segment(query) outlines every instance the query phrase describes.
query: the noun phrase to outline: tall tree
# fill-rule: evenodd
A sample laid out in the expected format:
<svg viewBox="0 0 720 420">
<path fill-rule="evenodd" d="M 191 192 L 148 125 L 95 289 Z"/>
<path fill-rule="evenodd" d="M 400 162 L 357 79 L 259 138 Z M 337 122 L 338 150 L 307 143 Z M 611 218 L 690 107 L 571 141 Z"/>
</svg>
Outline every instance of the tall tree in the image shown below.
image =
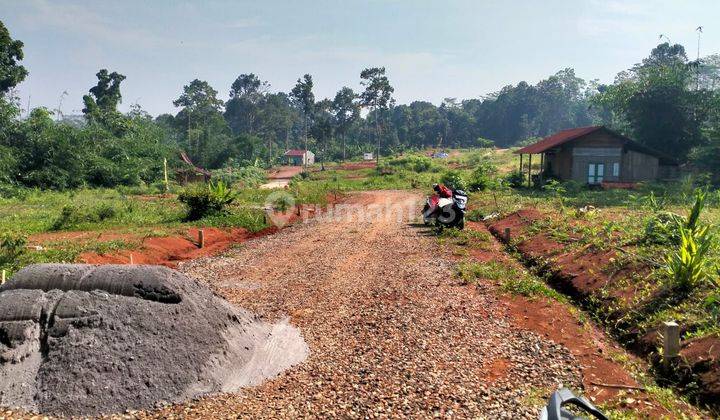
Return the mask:
<svg viewBox="0 0 720 420">
<path fill-rule="evenodd" d="M 122 117 L 117 109 L 118 104 L 121 102 L 122 98 L 120 87 L 121 82 L 127 77 L 116 72 L 109 73 L 107 69 L 101 69 L 96 75 L 98 79 L 97 84 L 89 90 L 89 94 L 83 96 L 84 107 L 83 111 L 88 121 L 99 123 L 112 128 L 118 131 L 122 131 Z"/>
<path fill-rule="evenodd" d="M 313 137 L 318 141 L 321 170 L 324 170 L 324 166 L 328 145 L 332 141 L 335 124 L 335 118 L 332 112 L 333 101 L 327 99 L 323 99 L 315 104 L 315 109 L 313 113 L 314 117 L 313 132 Z"/>
<path fill-rule="evenodd" d="M 392 94 L 394 90 L 385 74 L 385 67 L 365 68 L 361 73 L 361 84 L 365 89 L 360 96 L 362 106 L 369 108 L 372 114 L 375 114 L 375 119 L 377 150 L 376 162 L 379 164 L 381 138 L 382 118 L 392 101 Z"/>
<path fill-rule="evenodd" d="M 348 131 L 353 124 L 360 118 L 360 110 L 356 101 L 357 96 L 351 88 L 347 87 L 343 87 L 336 95 L 332 103 L 332 110 L 336 124 L 336 131 L 341 138 L 342 142 L 342 159 L 346 161 L 346 139 Z"/>
<path fill-rule="evenodd" d="M 291 91 L 290 96 L 298 109 L 301 111 L 303 118 L 303 127 L 305 152 L 307 151 L 308 145 L 308 134 L 309 124 L 314 108 L 315 99 L 312 91 L 313 87 L 313 80 L 311 74 L 305 74 L 303 77 L 298 79 L 295 86 Z M 304 159 L 305 163 L 304 167 L 307 172 L 307 164 L 306 159 Z"/>
<path fill-rule="evenodd" d="M 254 73 L 242 74 L 232 83 L 229 94 L 230 98 L 225 107 L 225 117 L 230 127 L 234 134 L 240 134 L 242 133 L 253 134 L 260 128 L 257 126 L 260 116 L 262 103 L 269 88 L 269 82 L 261 81 Z"/>
<path fill-rule="evenodd" d="M 0 97 L 1 97 L 25 79 L 29 72 L 21 65 L 18 62 L 24 58 L 23 51 L 23 42 L 12 39 L 8 30 L 5 26 L 0 20 Z"/>
<path fill-rule="evenodd" d="M 614 85 L 599 87 L 602 93 L 594 99 L 597 103 L 611 110 L 617 127 L 646 145 L 683 160 L 692 148 L 702 143 L 702 122 L 707 117 L 710 92 L 690 88 L 695 85 L 695 74 L 688 65 L 684 48 L 677 44 L 662 43 L 652 50 L 650 56 L 626 72 L 619 73 Z"/>
<path fill-rule="evenodd" d="M 217 98 L 217 91 L 210 86 L 207 82 L 196 79 L 183 87 L 183 93 L 172 103 L 177 107 L 183 107 L 175 119 L 185 122 L 185 143 L 188 153 L 194 160 L 196 164 L 214 167 L 223 164 L 217 160 L 229 139 L 229 129 L 222 115 L 223 101 Z"/>
</svg>

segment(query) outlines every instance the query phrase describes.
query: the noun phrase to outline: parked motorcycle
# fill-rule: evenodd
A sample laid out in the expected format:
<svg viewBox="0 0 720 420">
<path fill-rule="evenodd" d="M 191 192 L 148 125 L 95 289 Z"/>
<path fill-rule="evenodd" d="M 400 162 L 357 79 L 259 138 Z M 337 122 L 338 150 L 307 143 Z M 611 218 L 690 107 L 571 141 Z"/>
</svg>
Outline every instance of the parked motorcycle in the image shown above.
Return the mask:
<svg viewBox="0 0 720 420">
<path fill-rule="evenodd" d="M 599 420 L 607 420 L 607 417 L 592 404 L 584 398 L 576 396 L 573 392 L 566 388 L 562 388 L 553 393 L 550 398 L 546 407 L 542 409 L 539 419 L 542 420 L 583 420 L 588 417 L 578 415 L 567 409 L 568 406 L 572 406 L 576 409 L 573 411 L 580 411 Z"/>
<path fill-rule="evenodd" d="M 468 198 L 465 192 L 458 189 L 452 190 L 441 184 L 433 184 L 434 194 L 427 199 L 422 212 L 424 222 L 427 226 L 433 224 L 439 228 L 454 228 L 463 229 Z"/>
</svg>

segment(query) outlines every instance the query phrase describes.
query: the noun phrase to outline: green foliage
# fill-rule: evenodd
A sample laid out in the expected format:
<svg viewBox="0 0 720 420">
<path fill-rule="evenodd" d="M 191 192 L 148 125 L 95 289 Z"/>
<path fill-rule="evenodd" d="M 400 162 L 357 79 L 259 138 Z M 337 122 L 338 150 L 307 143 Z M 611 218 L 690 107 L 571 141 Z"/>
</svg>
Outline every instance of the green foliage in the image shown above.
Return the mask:
<svg viewBox="0 0 720 420">
<path fill-rule="evenodd" d="M 236 186 L 239 188 L 255 188 L 267 181 L 267 176 L 266 171 L 261 168 L 253 166 L 229 166 L 224 168 L 212 171 L 213 179 L 218 179 L 229 186 Z"/>
<path fill-rule="evenodd" d="M 115 218 L 119 215 L 120 211 L 111 204 L 102 202 L 90 207 L 85 207 L 81 208 L 70 204 L 63 206 L 58 216 L 49 225 L 48 230 L 52 231 L 67 230 L 75 228 L 83 224 L 94 223 L 100 223 Z"/>
<path fill-rule="evenodd" d="M 521 171 L 516 170 L 507 174 L 504 179 L 504 183 L 509 186 L 514 188 L 518 188 L 523 186 L 525 181 L 525 177 Z"/>
<path fill-rule="evenodd" d="M 433 163 L 432 159 L 426 156 L 410 155 L 405 157 L 393 159 L 388 161 L 387 164 L 393 167 L 409 170 L 415 172 L 425 172 L 438 169 Z"/>
<path fill-rule="evenodd" d="M 439 181 L 450 189 L 454 189 L 467 190 L 467 184 L 461 172 L 457 170 L 447 170 L 443 175 Z"/>
<path fill-rule="evenodd" d="M 680 242 L 679 249 L 671 253 L 666 259 L 666 268 L 672 287 L 685 292 L 693 289 L 709 277 L 711 267 L 710 262 L 706 257 L 712 246 L 714 239 L 712 235 L 708 232 L 709 228 L 706 226 L 694 230 L 684 227 L 680 227 Z"/>
<path fill-rule="evenodd" d="M 186 216 L 186 220 L 191 221 L 198 220 L 206 216 L 222 212 L 226 206 L 230 204 L 237 198 L 237 194 L 230 189 L 224 182 L 220 180 L 215 183 L 201 184 L 195 184 L 188 187 L 181 192 L 178 196 L 178 200 L 182 203 L 186 205 L 188 212 Z"/>
<path fill-rule="evenodd" d="M 26 252 L 26 239 L 23 237 L 15 237 L 8 234 L 2 234 L 0 237 L 0 270 L 8 270 L 13 271 L 17 268 L 20 257 Z"/>
<path fill-rule="evenodd" d="M 1 20 L 0 23 L 0 97 L 25 79 L 29 72 L 21 65 L 17 62 L 22 61 L 24 55 L 22 49 L 24 45 L 21 41 L 12 39 L 9 32 Z"/>
<path fill-rule="evenodd" d="M 468 189 L 471 191 L 483 191 L 495 187 L 496 181 L 494 176 L 497 172 L 497 169 L 490 161 L 486 160 L 481 162 L 480 162 L 471 174 L 467 183 Z"/>
</svg>

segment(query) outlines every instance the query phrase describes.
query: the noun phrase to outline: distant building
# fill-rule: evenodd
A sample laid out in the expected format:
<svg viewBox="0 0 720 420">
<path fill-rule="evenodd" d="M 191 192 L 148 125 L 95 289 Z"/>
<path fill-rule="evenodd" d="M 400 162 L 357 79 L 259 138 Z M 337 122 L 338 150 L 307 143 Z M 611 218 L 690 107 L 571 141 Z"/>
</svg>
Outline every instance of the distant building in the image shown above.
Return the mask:
<svg viewBox="0 0 720 420">
<path fill-rule="evenodd" d="M 521 171 L 523 167 L 523 155 L 528 155 L 527 167 L 528 183 L 532 179 L 531 156 L 540 154 L 540 172 L 536 175 L 540 180 L 554 178 L 561 180 L 572 180 L 592 185 L 612 183 L 631 183 L 676 178 L 679 171 L 678 163 L 675 159 L 601 126 L 592 126 L 563 130 L 515 152 L 521 155 Z"/>
<path fill-rule="evenodd" d="M 372 152 L 365 152 L 367 153 L 363 153 L 363 160 L 367 161 L 371 161 L 374 160 L 374 156 Z"/>
<path fill-rule="evenodd" d="M 288 164 L 297 166 L 310 165 L 314 164 L 315 160 L 315 156 L 314 153 L 308 150 L 302 150 L 292 149 L 285 152 L 284 155 L 288 160 Z"/>
</svg>

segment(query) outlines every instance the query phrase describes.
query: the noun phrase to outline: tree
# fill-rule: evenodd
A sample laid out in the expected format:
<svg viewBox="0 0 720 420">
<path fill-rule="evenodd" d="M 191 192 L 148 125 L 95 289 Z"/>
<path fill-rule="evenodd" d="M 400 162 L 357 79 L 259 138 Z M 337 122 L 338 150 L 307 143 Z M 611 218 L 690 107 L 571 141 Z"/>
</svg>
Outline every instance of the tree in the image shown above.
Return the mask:
<svg viewBox="0 0 720 420">
<path fill-rule="evenodd" d="M 366 68 L 361 73 L 361 85 L 366 88 L 360 96 L 362 106 L 368 108 L 375 113 L 375 120 L 377 147 L 377 152 L 376 161 L 379 165 L 381 130 L 381 118 L 391 103 L 394 90 L 385 74 L 385 67 L 376 67 L 374 68 Z"/>
<path fill-rule="evenodd" d="M 101 69 L 96 75 L 98 79 L 98 84 L 89 90 L 90 95 L 83 95 L 83 101 L 85 106 L 82 110 L 89 122 L 99 123 L 120 133 L 124 129 L 123 125 L 122 116 L 116 108 L 122 99 L 120 88 L 121 83 L 127 77 L 116 72 L 109 73 L 107 69 Z"/>
<path fill-rule="evenodd" d="M 225 108 L 225 118 L 234 134 L 238 134 L 242 133 L 253 134 L 260 128 L 257 125 L 260 116 L 261 108 L 270 85 L 266 82 L 261 80 L 254 74 L 242 74 L 233 82 L 229 93 L 230 99 L 227 103 Z"/>
<path fill-rule="evenodd" d="M 311 75 L 305 74 L 303 77 L 298 79 L 295 86 L 291 91 L 290 96 L 298 109 L 300 110 L 303 116 L 303 126 L 305 151 L 307 151 L 308 145 L 308 135 L 309 121 L 312 116 L 315 99 L 312 91 L 313 87 L 313 80 Z M 307 171 L 307 162 L 304 167 Z"/>
<path fill-rule="evenodd" d="M 336 95 L 332 103 L 332 110 L 336 124 L 336 131 L 342 139 L 342 156 L 343 162 L 346 158 L 346 137 L 349 129 L 360 117 L 360 110 L 356 101 L 357 96 L 351 88 L 347 87 L 343 87 Z"/>
<path fill-rule="evenodd" d="M 666 43 L 659 45 L 651 51 L 650 56 L 628 71 L 620 73 L 613 85 L 600 87 L 601 93 L 593 100 L 611 111 L 615 127 L 648 146 L 680 159 L 684 160 L 692 148 L 703 143 L 702 122 L 706 119 L 709 108 L 709 99 L 711 95 L 708 91 L 700 89 L 691 89 L 695 81 L 683 47 Z"/>
<path fill-rule="evenodd" d="M 188 153 L 195 163 L 210 168 L 219 167 L 222 163 L 223 149 L 230 139 L 229 128 L 222 115 L 223 101 L 217 98 L 217 91 L 210 86 L 207 82 L 196 79 L 183 87 L 183 94 L 172 103 L 177 107 L 183 107 L 175 119 L 185 123 L 185 144 Z"/>
<path fill-rule="evenodd" d="M 23 51 L 23 42 L 11 38 L 8 30 L 0 20 L 0 97 L 4 95 L 18 84 L 22 82 L 29 73 L 22 65 L 17 63 L 24 58 Z"/>
<path fill-rule="evenodd" d="M 319 151 L 321 166 L 321 170 L 324 170 L 324 165 L 328 144 L 332 140 L 335 123 L 335 119 L 333 113 L 332 113 L 333 101 L 328 99 L 324 99 L 315 104 L 315 109 L 313 113 L 315 117 L 313 127 L 313 137 L 318 140 Z"/>
</svg>

